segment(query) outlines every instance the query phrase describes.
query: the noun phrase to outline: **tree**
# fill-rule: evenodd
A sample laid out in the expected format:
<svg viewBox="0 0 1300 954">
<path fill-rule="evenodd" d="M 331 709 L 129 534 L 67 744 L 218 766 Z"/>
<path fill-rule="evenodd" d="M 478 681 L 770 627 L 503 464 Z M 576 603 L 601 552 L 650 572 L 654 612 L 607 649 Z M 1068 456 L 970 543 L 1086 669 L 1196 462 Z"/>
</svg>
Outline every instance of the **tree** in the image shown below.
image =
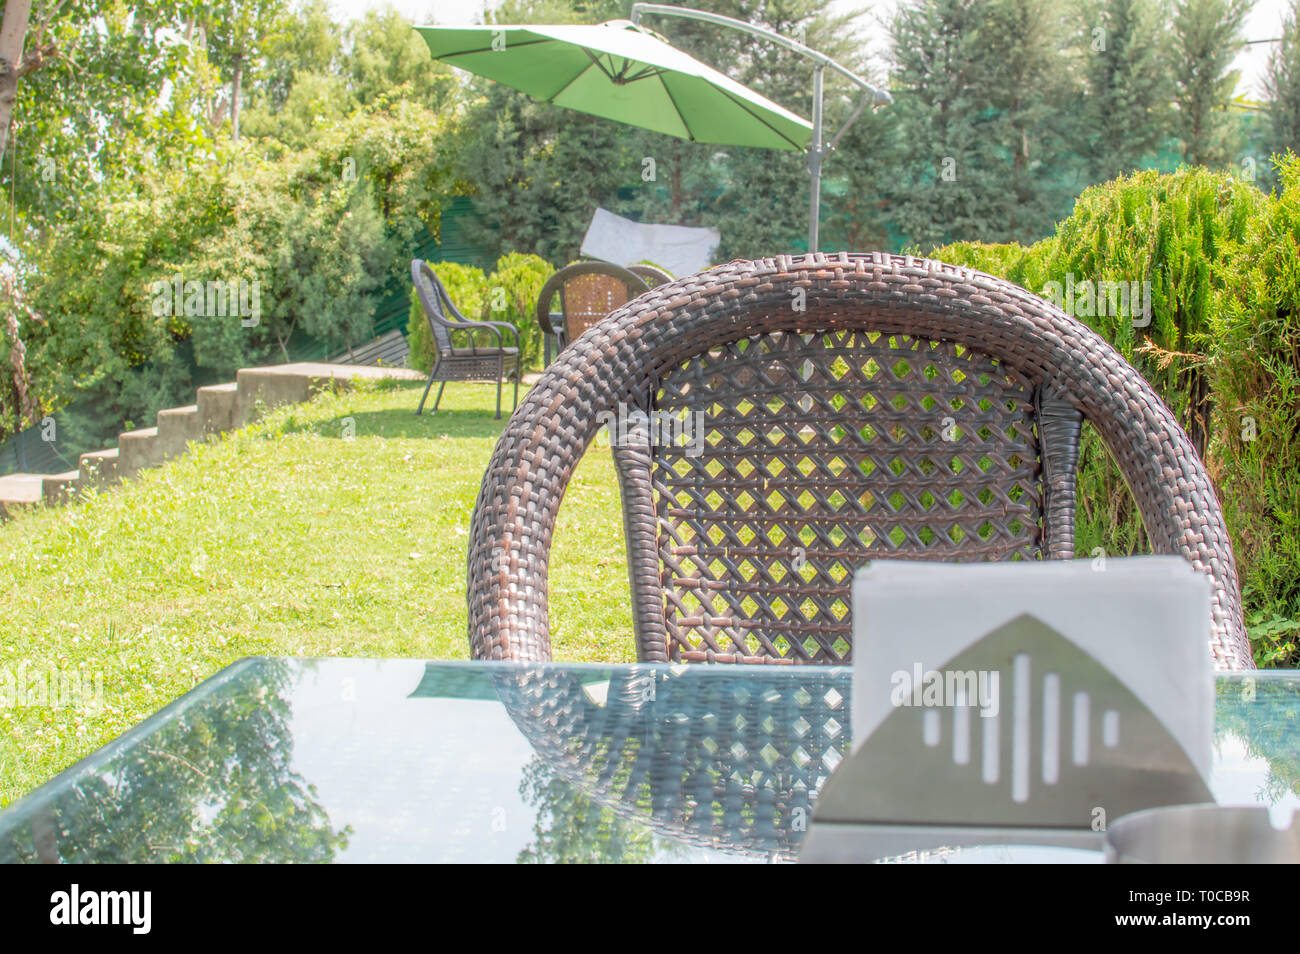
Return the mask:
<svg viewBox="0 0 1300 954">
<path fill-rule="evenodd" d="M 286 15 L 285 27 L 267 38 L 265 45 L 267 61 L 260 82 L 255 83 L 255 89 L 265 100 L 269 111 L 276 112 L 283 108 L 299 75 L 332 76 L 341 75 L 346 28 L 333 20 L 327 0 L 307 0 L 303 4 Z"/>
<path fill-rule="evenodd" d="M 1071 91 L 1058 78 L 1059 58 L 1052 40 L 1059 10 L 1021 0 L 915 0 L 899 11 L 890 25 L 895 71 L 893 76 L 899 138 L 907 152 L 892 185 L 890 217 L 908 241 L 923 248 L 959 239 L 996 241 L 1032 239 L 1046 233 L 1066 196 L 1059 182 L 1070 152 L 1062 125 L 1070 112 L 1062 107 Z"/>
<path fill-rule="evenodd" d="M 1081 151 L 1086 157 L 1092 182 L 1105 182 L 1136 169 L 1142 158 L 1158 149 L 1168 134 L 1173 119 L 1169 105 L 1175 94 L 1162 39 L 1161 11 L 1155 0 L 1098 0 L 1085 6 L 1083 26 L 1083 76 L 1086 94 L 1082 104 Z"/>
<path fill-rule="evenodd" d="M 1181 139 L 1184 161 L 1195 165 L 1222 166 L 1232 159 L 1232 144 L 1225 112 L 1239 80 L 1239 73 L 1229 68 L 1244 44 L 1241 28 L 1255 0 L 1175 0 L 1175 13 L 1172 32 L 1177 113 L 1176 128 Z"/>
<path fill-rule="evenodd" d="M 633 185 L 636 204 L 655 220 L 717 227 L 722 240 L 714 256 L 719 260 L 805 250 L 810 182 L 803 156 L 799 152 L 667 143 L 642 136 L 646 155 L 655 156 L 669 175 L 659 188 Z M 666 17 L 649 24 L 687 52 L 770 99 L 803 116 L 811 116 L 813 64 L 806 58 L 759 36 L 707 23 Z M 771 29 L 828 55 L 859 74 L 868 73 L 864 42 L 857 32 L 854 13 L 832 13 L 818 0 L 704 0 L 690 5 Z M 880 165 L 876 161 L 890 148 L 887 141 L 853 136 L 852 130 L 824 167 L 824 197 L 857 172 Z M 828 135 L 833 135 L 857 104 L 861 93 L 832 71 L 825 74 L 824 119 Z M 823 203 L 823 220 L 836 219 L 834 231 L 825 233 L 828 240 L 873 229 L 853 220 L 847 207 Z M 878 127 L 865 115 L 857 132 Z M 854 177 L 849 189 L 861 183 Z"/>
<path fill-rule="evenodd" d="M 182 37 L 187 13 L 182 2 L 165 0 L 129 9 L 111 0 L 61 0 L 39 8 L 31 45 L 50 51 L 41 68 L 26 75 L 23 96 L 15 102 L 8 153 L 0 169 L 3 192 L 12 197 L 15 226 L 11 239 L 19 248 L 42 242 L 54 225 L 77 218 L 87 193 L 125 195 L 143 172 L 166 168 L 182 168 L 207 159 L 209 145 L 190 93 L 191 54 Z M 159 91 L 171 89 L 170 97 L 162 97 Z"/>
<path fill-rule="evenodd" d="M 1006 226 L 1009 237 L 1027 240 L 1049 233 L 1056 219 L 1065 213 L 1078 191 L 1076 169 L 1078 164 L 1073 143 L 1076 112 L 1069 107 L 1078 100 L 1078 85 L 1057 37 L 1069 35 L 1070 22 L 1065 6 L 1055 0 L 1001 0 L 992 6 L 991 27 L 1002 48 L 993 64 L 999 68 L 991 88 L 993 108 L 1000 112 L 1006 128 L 1004 146 L 1011 154 L 1011 208 Z"/>
<path fill-rule="evenodd" d="M 24 52 L 29 29 L 32 0 L 6 0 L 3 19 L 0 23 L 0 155 L 5 151 L 19 79 L 39 69 L 48 59 L 58 55 L 58 44 L 45 39 L 49 13 L 42 10 L 37 26 L 35 40 L 30 51 Z"/>
<path fill-rule="evenodd" d="M 99 441 L 162 407 L 175 406 L 200 383 L 227 378 L 240 366 L 284 360 L 306 336 L 334 351 L 369 337 L 374 310 L 384 292 L 406 273 L 413 236 L 427 225 L 436 231 L 441 204 L 451 191 L 449 155 L 428 145 L 442 138 L 444 124 L 432 110 L 401 100 L 392 104 L 377 104 L 321 132 L 310 148 L 268 159 L 252 142 L 221 142 L 216 160 L 192 170 L 157 170 L 137 178 L 132 197 L 86 195 L 80 216 L 54 230 L 49 243 L 32 252 L 40 279 L 32 305 L 51 321 L 24 325 L 28 367 L 44 408 L 59 409 L 81 398 L 88 406 L 80 432 Z M 257 286 L 259 315 L 167 305 L 154 309 L 151 291 L 155 282 L 172 283 L 178 275 L 183 282 L 240 282 Z"/>
<path fill-rule="evenodd" d="M 445 64 L 431 59 L 428 47 L 407 18 L 390 7 L 370 11 L 349 30 L 350 49 L 346 55 L 343 70 L 353 96 L 360 105 L 369 105 L 401 88 L 407 98 L 433 109 L 441 109 L 455 92 L 456 84 L 450 68 Z"/>
<path fill-rule="evenodd" d="M 284 28 L 285 0 L 219 0 L 207 8 L 202 19 L 209 58 L 216 64 L 230 85 L 229 101 L 232 139 L 238 143 L 241 104 L 246 75 L 258 66 L 265 49 L 277 32 Z"/>
<path fill-rule="evenodd" d="M 1264 78 L 1265 102 L 1270 151 L 1274 153 L 1300 152 L 1300 39 L 1297 35 L 1297 23 L 1300 19 L 1300 0 L 1292 0 L 1288 13 L 1284 21 L 1280 40 L 1270 57 Z"/>
<path fill-rule="evenodd" d="M 0 266 L 0 300 L 5 303 L 4 327 L 0 342 L 0 435 L 21 430 L 25 424 L 38 418 L 39 405 L 26 364 L 26 346 L 23 340 L 23 323 L 43 321 L 26 302 L 24 291 L 12 262 Z"/>
</svg>

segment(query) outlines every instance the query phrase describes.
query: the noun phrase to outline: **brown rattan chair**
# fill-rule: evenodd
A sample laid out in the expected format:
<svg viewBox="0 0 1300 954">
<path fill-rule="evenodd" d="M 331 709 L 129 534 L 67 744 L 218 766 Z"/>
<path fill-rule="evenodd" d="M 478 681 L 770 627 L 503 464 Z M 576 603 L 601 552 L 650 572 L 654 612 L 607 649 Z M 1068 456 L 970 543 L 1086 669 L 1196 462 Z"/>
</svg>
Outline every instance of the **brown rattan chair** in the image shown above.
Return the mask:
<svg viewBox="0 0 1300 954">
<path fill-rule="evenodd" d="M 553 342 L 556 355 L 589 328 L 615 310 L 647 290 L 648 283 L 630 270 L 609 263 L 592 261 L 571 264 L 554 273 L 541 289 L 537 306 L 537 320 L 544 334 L 544 365 L 550 365 Z M 553 313 L 551 308 L 558 296 L 561 311 Z"/>
<path fill-rule="evenodd" d="M 495 379 L 497 386 L 496 419 L 501 417 L 502 380 L 510 373 L 514 378 L 514 407 L 518 406 L 518 390 L 521 373 L 521 357 L 517 327 L 506 322 L 467 319 L 458 311 L 439 279 L 426 262 L 415 258 L 411 264 L 412 278 L 433 336 L 437 355 L 416 413 L 421 414 L 433 382 L 441 382 L 434 408 L 436 414 L 447 381 Z M 486 333 L 493 341 L 489 344 L 480 344 L 475 340 L 478 333 Z M 514 345 L 506 345 L 504 335 L 507 330 L 513 337 Z M 460 345 L 454 342 L 453 335 L 463 335 Z"/>
<path fill-rule="evenodd" d="M 641 660 L 842 663 L 851 659 L 850 584 L 854 568 L 873 557 L 955 561 L 1073 558 L 1077 459 L 1082 419 L 1088 418 L 1123 472 L 1156 553 L 1180 554 L 1211 579 L 1211 652 L 1218 668 L 1251 668 L 1234 560 L 1220 507 L 1202 463 L 1175 418 L 1143 378 L 1098 334 L 1037 296 L 986 274 L 933 261 L 885 254 L 818 254 L 735 262 L 660 286 L 615 312 L 563 352 L 536 384 L 497 443 L 473 514 L 469 555 L 469 635 L 476 658 L 544 660 L 550 657 L 547 593 L 549 549 L 560 501 L 577 464 L 603 423 L 641 420 L 652 426 L 625 427 L 613 443 L 622 493 L 637 654 Z M 694 434 L 664 425 L 685 419 Z"/>
</svg>

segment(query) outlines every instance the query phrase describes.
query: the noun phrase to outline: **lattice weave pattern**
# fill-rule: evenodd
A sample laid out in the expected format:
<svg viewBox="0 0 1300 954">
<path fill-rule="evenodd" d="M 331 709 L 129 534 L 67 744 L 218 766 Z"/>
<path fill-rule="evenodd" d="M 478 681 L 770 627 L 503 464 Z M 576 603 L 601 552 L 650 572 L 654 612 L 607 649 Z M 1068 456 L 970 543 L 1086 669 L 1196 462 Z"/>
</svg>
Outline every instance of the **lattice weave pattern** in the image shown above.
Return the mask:
<svg viewBox="0 0 1300 954">
<path fill-rule="evenodd" d="M 594 273 L 573 276 L 563 286 L 564 312 L 568 340 L 572 342 L 588 329 L 634 297 L 626 284 L 614 276 Z"/>
<path fill-rule="evenodd" d="M 987 356 L 951 343 L 881 333 L 837 332 L 826 334 L 773 333 L 734 341 L 692 358 L 664 377 L 656 393 L 652 482 L 659 520 L 658 543 L 670 658 L 692 661 L 792 661 L 838 664 L 851 660 L 848 591 L 852 571 L 873 556 L 954 561 L 1038 558 L 1042 540 L 1039 452 L 1031 383 Z"/>
<path fill-rule="evenodd" d="M 850 749 L 850 682 L 843 670 L 770 669 L 756 678 L 743 680 L 693 679 L 694 666 L 672 673 L 651 667 L 613 672 L 605 698 L 598 703 L 588 696 L 578 674 L 542 668 L 522 672 L 502 667 L 494 676 L 495 687 L 510 716 L 549 768 L 585 793 L 623 817 L 666 833 L 676 840 L 728 851 L 766 854 L 775 860 L 794 856 L 812 814 L 818 790 Z"/>
</svg>

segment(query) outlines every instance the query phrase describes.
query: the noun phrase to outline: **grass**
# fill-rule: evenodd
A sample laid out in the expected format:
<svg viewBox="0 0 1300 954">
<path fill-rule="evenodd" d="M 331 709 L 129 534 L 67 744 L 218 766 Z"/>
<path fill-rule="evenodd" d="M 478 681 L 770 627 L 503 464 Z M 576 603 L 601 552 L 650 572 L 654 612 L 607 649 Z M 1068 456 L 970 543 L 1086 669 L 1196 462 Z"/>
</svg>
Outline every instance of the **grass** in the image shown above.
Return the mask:
<svg viewBox="0 0 1300 954">
<path fill-rule="evenodd" d="M 260 423 L 191 452 L 118 487 L 71 504 L 22 515 L 0 528 L 0 580 L 7 612 L 0 629 L 0 673 L 79 673 L 103 676 L 102 706 L 0 706 L 0 806 L 10 802 L 245 655 L 374 656 L 462 659 L 468 656 L 465 592 L 468 528 L 480 479 L 504 422 L 493 420 L 493 387 L 452 384 L 437 416 L 415 417 L 418 389 L 383 385 L 334 395 L 276 411 Z M 551 582 L 553 651 L 562 660 L 633 661 L 634 653 L 617 485 L 608 449 L 590 450 L 565 497 L 555 535 Z"/>
</svg>

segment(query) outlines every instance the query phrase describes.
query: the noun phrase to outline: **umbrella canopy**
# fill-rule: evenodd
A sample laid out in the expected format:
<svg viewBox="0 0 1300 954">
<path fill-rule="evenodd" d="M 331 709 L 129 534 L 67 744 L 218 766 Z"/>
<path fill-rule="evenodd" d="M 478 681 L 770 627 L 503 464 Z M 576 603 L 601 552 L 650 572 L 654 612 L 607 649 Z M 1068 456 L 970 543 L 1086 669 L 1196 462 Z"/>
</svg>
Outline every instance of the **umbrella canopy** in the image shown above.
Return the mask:
<svg viewBox="0 0 1300 954">
<path fill-rule="evenodd" d="M 656 35 L 628 21 L 616 20 L 596 25 L 441 27 L 418 27 L 435 58 L 522 91 L 539 100 L 692 141 L 714 144 L 792 150 L 806 149 L 812 135 L 812 124 L 663 41 Z"/>
</svg>

